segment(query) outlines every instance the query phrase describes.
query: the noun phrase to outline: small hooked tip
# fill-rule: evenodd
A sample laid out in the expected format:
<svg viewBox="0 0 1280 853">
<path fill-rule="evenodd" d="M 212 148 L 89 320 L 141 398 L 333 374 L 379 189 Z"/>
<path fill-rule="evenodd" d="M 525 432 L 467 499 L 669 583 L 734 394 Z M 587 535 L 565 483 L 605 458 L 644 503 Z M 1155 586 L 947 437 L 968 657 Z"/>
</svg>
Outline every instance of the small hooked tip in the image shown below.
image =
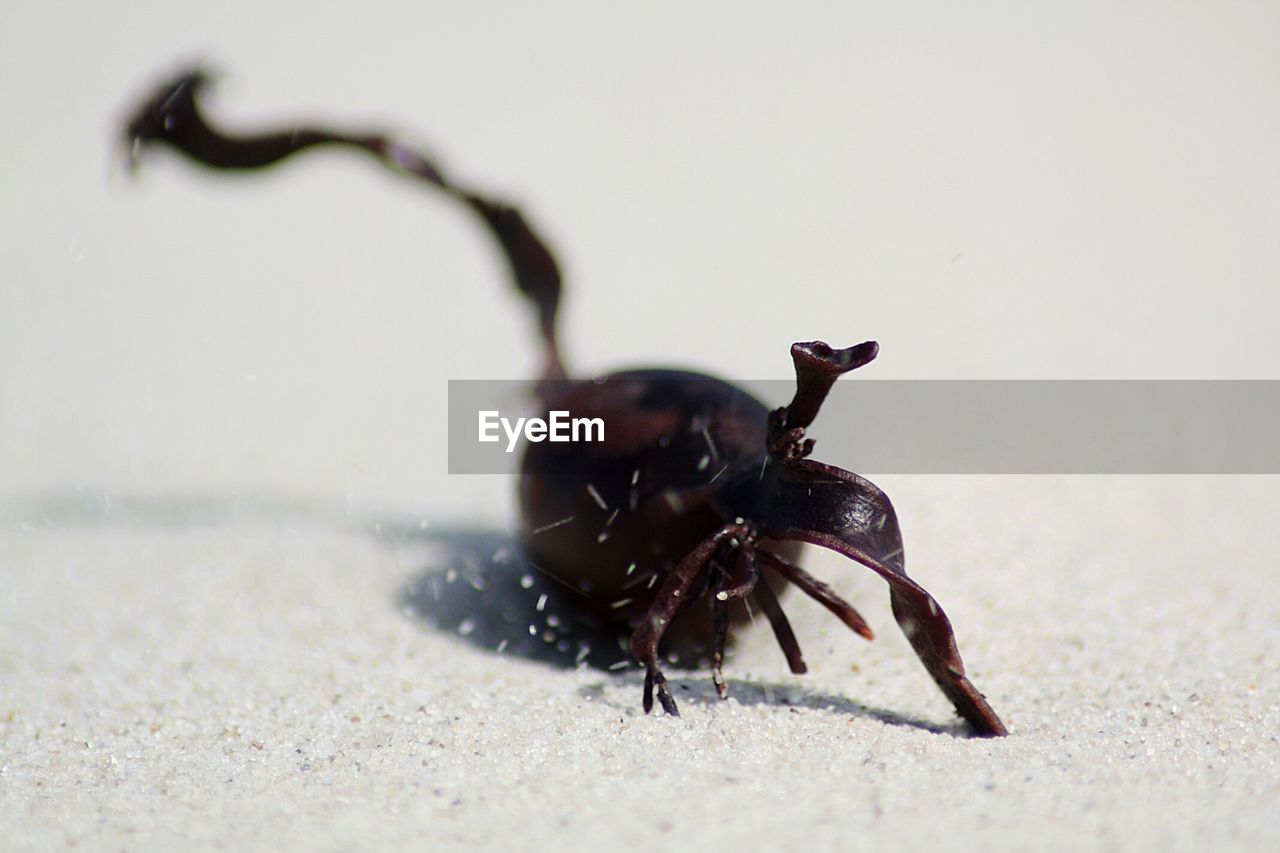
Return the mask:
<svg viewBox="0 0 1280 853">
<path fill-rule="evenodd" d="M 877 342 L 869 341 L 846 348 L 837 350 L 822 341 L 798 342 L 792 345 L 791 354 L 799 374 L 802 369 L 816 373 L 838 376 L 865 365 L 877 357 L 879 347 Z"/>
<path fill-rule="evenodd" d="M 178 121 L 187 119 L 183 113 L 192 114 L 196 111 L 195 99 L 198 93 L 216 78 L 207 68 L 193 67 L 178 74 L 155 89 L 154 94 L 139 107 L 125 124 L 123 144 L 125 164 L 130 173 L 136 173 L 142 148 L 148 141 L 166 136 Z"/>
<path fill-rule="evenodd" d="M 828 392 L 838 377 L 874 360 L 878 353 L 878 342 L 869 341 L 846 348 L 838 350 L 821 341 L 793 343 L 791 350 L 797 378 L 797 391 L 787 411 L 783 428 L 788 429 L 807 428 L 816 416 Z"/>
</svg>

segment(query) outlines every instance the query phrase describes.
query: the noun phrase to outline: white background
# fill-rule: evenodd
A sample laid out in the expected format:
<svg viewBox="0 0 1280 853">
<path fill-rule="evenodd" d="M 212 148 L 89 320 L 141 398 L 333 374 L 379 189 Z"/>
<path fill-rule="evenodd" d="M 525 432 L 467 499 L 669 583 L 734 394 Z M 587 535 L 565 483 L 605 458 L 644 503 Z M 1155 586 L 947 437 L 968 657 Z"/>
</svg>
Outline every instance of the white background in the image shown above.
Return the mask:
<svg viewBox="0 0 1280 853">
<path fill-rule="evenodd" d="M 135 493 L 299 493 L 502 516 L 509 487 L 485 478 L 443 479 L 446 378 L 525 378 L 537 369 L 531 312 L 510 293 L 501 258 L 466 212 L 342 153 L 308 156 L 269 175 L 230 179 L 157 155 L 131 183 L 117 166 L 120 121 L 156 81 L 193 62 L 223 73 L 208 105 L 215 121 L 250 130 L 304 117 L 401 128 L 424 141 L 459 178 L 519 202 L 556 246 L 568 277 L 563 327 L 570 366 L 580 373 L 646 365 L 689 365 L 732 378 L 786 378 L 792 340 L 881 341 L 882 358 L 859 375 L 887 378 L 1274 378 L 1279 374 L 1280 226 L 1280 7 L 1268 3 L 886 4 L 817 4 L 789 9 L 663 2 L 625 11 L 590 3 L 338 4 L 7 4 L 0 14 L 0 113 L 6 118 L 0 172 L 0 487 L 17 492 L 82 489 Z"/>
</svg>

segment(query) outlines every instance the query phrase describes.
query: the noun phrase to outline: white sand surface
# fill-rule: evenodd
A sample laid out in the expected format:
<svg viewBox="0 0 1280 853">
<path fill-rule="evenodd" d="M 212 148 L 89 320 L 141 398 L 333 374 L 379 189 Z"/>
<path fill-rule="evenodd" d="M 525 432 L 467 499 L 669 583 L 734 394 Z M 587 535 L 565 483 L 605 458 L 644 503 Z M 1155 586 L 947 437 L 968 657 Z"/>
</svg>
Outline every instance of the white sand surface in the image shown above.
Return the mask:
<svg viewBox="0 0 1280 853">
<path fill-rule="evenodd" d="M 569 278 L 564 326 L 570 364 L 580 372 L 666 362 L 742 379 L 787 378 L 792 340 L 881 341 L 867 378 L 1276 378 L 1280 312 L 1280 100 L 1279 14 L 1268 5 L 1075 3 L 1049 14 L 1021 4 L 845 6 L 784 13 L 737 6 L 606 11 L 582 2 L 440 10 L 404 3 L 358 12 L 239 3 L 11 7 L 0 13 L 0 226 L 0 849 L 189 850 L 905 848 L 1267 850 L 1280 848 L 1280 478 L 1265 476 L 874 476 L 899 508 L 910 570 L 947 608 L 972 677 L 1013 730 L 1005 740 L 970 739 L 893 624 L 883 582 L 845 560 L 813 553 L 804 562 L 866 614 L 879 637 L 868 645 L 798 596 L 787 604 L 811 673 L 792 677 L 767 628 L 742 631 L 726 670 L 732 698 L 717 701 L 708 673 L 673 670 L 682 718 L 643 715 L 637 671 L 610 672 L 607 647 L 576 668 L 577 636 L 557 651 L 511 551 L 512 479 L 446 474 L 443 409 L 448 378 L 526 378 L 536 369 L 532 329 L 484 235 L 453 207 L 334 154 L 255 179 L 218 179 L 161 156 L 132 184 L 111 171 L 111 141 L 133 98 L 184 61 L 206 60 L 224 72 L 214 109 L 243 128 L 303 115 L 345 117 L 418 132 L 455 170 L 521 202 L 557 244 Z"/>
<path fill-rule="evenodd" d="M 970 739 L 897 632 L 880 581 L 835 559 L 815 563 L 870 619 L 880 638 L 865 645 L 813 604 L 793 600 L 789 607 L 812 671 L 791 677 L 766 628 L 747 634 L 729 664 L 730 700 L 717 701 L 706 672 L 679 675 L 680 720 L 642 714 L 639 675 L 557 666 L 520 649 L 526 625 L 461 635 L 424 622 L 404 607 L 416 583 L 469 585 L 478 563 L 443 551 L 431 535 L 403 535 L 402 519 L 344 518 L 342 512 L 231 501 L 186 508 L 164 499 L 110 507 L 71 497 L 7 514 L 3 550 L 3 785 L 0 813 L 12 849 L 82 846 L 126 848 L 349 849 L 417 844 L 496 847 L 707 845 L 714 849 L 866 845 L 1204 849 L 1268 849 L 1280 838 L 1280 693 L 1275 676 L 1280 634 L 1273 553 L 1280 542 L 1265 518 L 1280 496 L 1273 478 L 905 478 L 898 489 L 917 569 L 954 618 L 973 677 L 1013 729 L 1007 740 Z M 494 619 L 518 594 L 459 595 L 472 619 Z M 450 532 L 427 518 L 426 534 Z"/>
</svg>

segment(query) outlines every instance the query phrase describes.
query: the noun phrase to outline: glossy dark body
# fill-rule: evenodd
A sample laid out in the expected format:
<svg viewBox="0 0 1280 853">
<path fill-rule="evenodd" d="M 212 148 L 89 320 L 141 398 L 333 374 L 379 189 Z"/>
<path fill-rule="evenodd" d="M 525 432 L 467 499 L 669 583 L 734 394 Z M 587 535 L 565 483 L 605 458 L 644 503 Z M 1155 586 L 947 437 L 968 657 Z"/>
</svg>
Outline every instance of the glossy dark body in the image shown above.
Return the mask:
<svg viewBox="0 0 1280 853">
<path fill-rule="evenodd" d="M 571 417 L 601 418 L 606 426 L 603 443 L 525 443 L 520 484 L 521 542 L 538 569 L 582 593 L 576 599 L 597 624 L 629 633 L 652 604 L 666 575 L 699 543 L 749 509 L 725 500 L 731 483 L 758 479 L 769 462 L 765 447 L 769 409 L 746 392 L 726 382 L 697 373 L 669 370 L 642 370 L 619 373 L 593 382 L 555 382 L 544 387 L 545 409 L 569 411 Z M 676 644 L 709 640 L 710 622 L 706 607 L 691 607 L 680 616 L 667 638 Z M 734 622 L 748 619 L 748 609 L 739 601 L 729 607 Z M 777 551 L 792 558 L 800 550 L 794 543 L 777 543 Z M 766 573 L 766 580 L 780 590 L 782 583 Z"/>
</svg>

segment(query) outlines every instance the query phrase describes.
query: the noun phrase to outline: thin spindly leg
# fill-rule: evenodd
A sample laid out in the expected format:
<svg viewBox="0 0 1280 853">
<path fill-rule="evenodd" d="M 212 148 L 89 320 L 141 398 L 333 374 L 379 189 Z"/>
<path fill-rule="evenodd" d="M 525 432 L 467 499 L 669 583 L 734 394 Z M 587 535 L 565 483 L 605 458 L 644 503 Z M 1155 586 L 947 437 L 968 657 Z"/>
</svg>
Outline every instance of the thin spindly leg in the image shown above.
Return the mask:
<svg viewBox="0 0 1280 853">
<path fill-rule="evenodd" d="M 736 556 L 734 574 L 727 579 L 727 583 L 732 582 L 734 586 L 725 586 L 715 591 L 715 598 L 721 601 L 727 601 L 737 598 L 744 598 L 752 592 L 760 578 L 758 564 L 753 557 L 756 551 L 753 545 L 745 544 L 740 547 Z"/>
<path fill-rule="evenodd" d="M 539 313 L 539 326 L 546 349 L 543 382 L 565 378 L 556 332 L 556 321 L 562 278 L 552 253 L 517 208 L 467 189 L 447 178 L 435 162 L 383 133 L 352 133 L 321 127 L 294 126 L 279 131 L 245 135 L 224 133 L 205 120 L 197 99 L 210 80 L 207 74 L 198 70 L 184 74 L 158 88 L 135 113 L 125 129 L 130 168 L 136 168 L 144 147 L 165 144 L 204 166 L 224 170 L 256 170 L 271 166 L 301 151 L 318 146 L 343 147 L 367 153 L 395 173 L 416 179 L 453 197 L 477 214 L 499 243 L 507 259 L 517 288 L 535 304 Z"/>
<path fill-rule="evenodd" d="M 802 653 L 790 624 L 773 591 L 767 582 L 757 584 L 753 593 L 754 600 L 758 603 L 768 619 L 778 642 L 787 659 L 791 672 L 795 674 L 803 674 L 807 672 L 807 667 L 803 659 Z"/>
<path fill-rule="evenodd" d="M 759 571 L 755 560 L 751 558 L 752 548 L 744 543 L 738 550 L 735 567 L 737 572 L 725 582 L 736 582 L 733 586 L 720 589 L 711 596 L 713 637 L 712 676 L 719 698 L 724 699 L 727 695 L 727 687 L 722 674 L 722 667 L 727 640 L 728 618 L 728 601 L 735 598 L 744 598 L 753 591 L 759 578 Z"/>
<path fill-rule="evenodd" d="M 826 584 L 814 577 L 802 568 L 764 549 L 760 549 L 757 553 L 761 560 L 835 615 L 857 634 L 869 640 L 875 638 L 872 630 L 854 607 L 843 599 Z"/>
<path fill-rule="evenodd" d="M 727 695 L 727 687 L 722 674 L 722 668 L 729 624 L 727 602 L 717 596 L 711 599 L 712 631 L 712 677 L 718 697 L 724 699 Z"/>
<path fill-rule="evenodd" d="M 646 670 L 643 699 L 645 713 L 652 711 L 654 687 L 665 713 L 678 717 L 678 708 L 658 664 L 658 647 L 675 614 L 690 598 L 690 594 L 708 569 L 711 560 L 720 545 L 730 540 L 745 542 L 750 529 L 744 524 L 725 525 L 688 553 L 669 575 L 653 603 L 629 639 L 634 657 Z"/>
</svg>

